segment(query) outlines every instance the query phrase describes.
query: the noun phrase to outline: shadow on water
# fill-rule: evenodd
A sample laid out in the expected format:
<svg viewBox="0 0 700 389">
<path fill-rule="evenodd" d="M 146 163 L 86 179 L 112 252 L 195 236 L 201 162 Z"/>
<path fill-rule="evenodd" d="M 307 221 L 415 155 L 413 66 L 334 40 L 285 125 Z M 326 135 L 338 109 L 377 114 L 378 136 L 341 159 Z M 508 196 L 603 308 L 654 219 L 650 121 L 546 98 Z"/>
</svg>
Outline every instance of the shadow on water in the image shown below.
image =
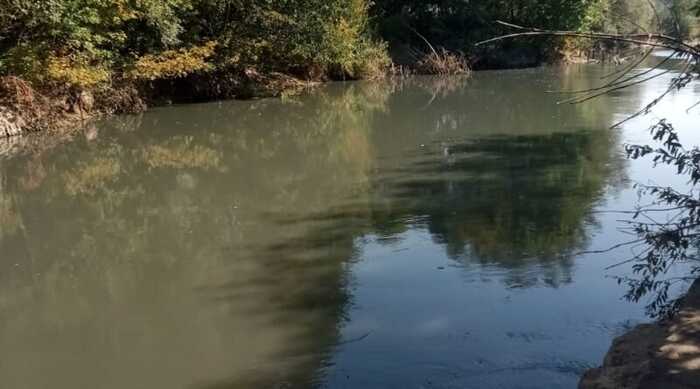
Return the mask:
<svg viewBox="0 0 700 389">
<path fill-rule="evenodd" d="M 503 280 L 511 287 L 524 287 L 536 285 L 539 278 L 550 287 L 571 281 L 571 254 L 582 250 L 587 246 L 590 227 L 596 224 L 590 212 L 601 198 L 607 185 L 621 182 L 621 177 L 613 179 L 623 161 L 619 157 L 612 165 L 608 156 L 614 135 L 581 131 L 572 133 L 514 137 L 496 136 L 465 142 L 443 142 L 425 146 L 409 160 L 402 159 L 403 167 L 394 169 L 376 166 L 369 189 L 370 197 L 359 204 L 354 196 L 333 210 L 304 217 L 270 214 L 278 224 L 322 223 L 323 227 L 306 237 L 319 235 L 318 244 L 332 244 L 338 237 L 351 234 L 352 227 L 363 234 L 377 235 L 388 244 L 396 241 L 407 229 L 424 229 L 430 233 L 435 243 L 444 246 L 448 257 L 458 262 L 494 265 L 507 270 L 508 276 Z M 293 247 L 283 244 L 274 247 L 279 253 L 294 252 Z M 537 272 L 531 272 L 533 262 L 540 265 Z"/>
<path fill-rule="evenodd" d="M 157 109 L 142 116 L 118 117 L 88 128 L 83 136 L 65 145 L 7 159 L 0 169 L 0 374 L 11 387 L 101 387 L 198 388 L 303 387 L 325 384 L 324 370 L 342 341 L 340 330 L 350 318 L 352 263 L 363 260 L 364 239 L 375 236 L 383 245 L 394 245 L 408 231 L 425 231 L 457 266 L 496 267 L 505 286 L 523 288 L 538 285 L 555 287 L 573 280 L 571 253 L 586 247 L 590 212 L 608 186 L 622 183 L 623 168 L 615 133 L 604 131 L 604 106 L 592 118 L 575 107 L 556 107 L 551 96 L 531 92 L 562 83 L 562 76 L 553 68 L 509 73 L 486 73 L 469 81 L 420 78 L 401 82 L 336 84 L 299 99 L 217 103 Z M 575 76 L 586 87 L 586 77 Z"/>
</svg>

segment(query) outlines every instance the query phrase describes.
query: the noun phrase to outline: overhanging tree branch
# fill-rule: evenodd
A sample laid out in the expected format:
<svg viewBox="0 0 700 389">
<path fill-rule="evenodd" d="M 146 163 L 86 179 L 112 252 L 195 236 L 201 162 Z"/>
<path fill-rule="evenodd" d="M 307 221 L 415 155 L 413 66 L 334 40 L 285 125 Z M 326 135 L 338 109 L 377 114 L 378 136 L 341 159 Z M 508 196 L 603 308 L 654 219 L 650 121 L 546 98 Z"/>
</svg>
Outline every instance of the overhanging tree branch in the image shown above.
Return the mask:
<svg viewBox="0 0 700 389">
<path fill-rule="evenodd" d="M 651 205 L 639 206 L 633 211 L 621 212 L 633 214 L 631 220 L 618 221 L 627 225 L 626 230 L 635 235 L 636 239 L 620 243 L 603 250 L 587 251 L 582 253 L 608 253 L 623 247 L 645 246 L 645 249 L 629 258 L 610 265 L 607 269 L 611 269 L 630 263 L 634 277 L 613 277 L 628 286 L 626 298 L 633 301 L 651 297 L 646 306 L 648 313 L 654 316 L 667 316 L 674 313 L 679 305 L 679 298 L 669 298 L 669 288 L 681 281 L 696 279 L 700 273 L 700 268 L 697 264 L 700 253 L 700 194 L 692 189 L 686 194 L 669 187 L 637 185 L 641 194 L 653 195 L 657 200 Z M 571 103 L 579 103 L 623 89 L 647 82 L 660 76 L 675 72 L 666 89 L 641 109 L 611 127 L 617 127 L 626 122 L 647 113 L 666 96 L 685 87 L 696 78 L 700 62 L 700 49 L 678 38 L 659 33 L 629 34 L 618 34 L 572 31 L 560 31 L 531 28 L 499 21 L 500 25 L 513 29 L 517 32 L 478 42 L 477 46 L 487 45 L 495 42 L 523 37 L 544 36 L 567 37 L 624 43 L 649 48 L 639 59 L 608 76 L 614 78 L 598 87 L 568 93 L 583 94 L 563 101 Z M 654 165 L 661 164 L 675 167 L 679 175 L 689 175 L 692 188 L 700 183 L 700 147 L 684 148 L 672 125 L 665 120 L 661 120 L 650 129 L 654 141 L 661 143 L 661 147 L 653 148 L 647 145 L 625 145 L 628 158 L 632 159 L 653 156 Z M 657 49 L 668 49 L 672 53 L 650 68 L 637 73 L 630 74 Z M 673 266 L 694 263 L 686 276 L 672 278 L 668 272 Z M 680 59 L 675 67 L 660 69 L 673 58 Z M 663 219 L 651 217 L 652 213 L 660 217 L 665 211 L 672 212 Z"/>
</svg>

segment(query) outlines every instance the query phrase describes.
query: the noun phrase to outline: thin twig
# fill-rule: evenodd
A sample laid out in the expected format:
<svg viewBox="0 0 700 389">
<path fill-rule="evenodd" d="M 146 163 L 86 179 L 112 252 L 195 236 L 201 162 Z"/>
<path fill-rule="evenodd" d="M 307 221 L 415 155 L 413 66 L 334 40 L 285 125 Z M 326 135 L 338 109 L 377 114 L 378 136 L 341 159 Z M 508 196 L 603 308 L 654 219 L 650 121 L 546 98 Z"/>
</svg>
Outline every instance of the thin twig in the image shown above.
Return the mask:
<svg viewBox="0 0 700 389">
<path fill-rule="evenodd" d="M 557 104 L 562 104 L 566 103 L 573 104 L 579 104 L 601 96 L 615 91 L 620 90 L 646 82 L 671 72 L 671 70 L 667 70 L 649 77 L 626 84 L 624 84 L 600 91 L 596 93 L 591 94 L 587 96 L 579 97 L 572 98 L 558 102 Z"/>
<path fill-rule="evenodd" d="M 670 93 L 678 88 L 682 79 L 680 77 L 673 80 L 669 86 L 667 90 L 660 95 L 649 103 L 642 109 L 622 120 L 612 125 L 611 128 L 616 128 L 629 121 L 635 118 L 647 113 L 660 101 L 666 96 Z M 681 73 L 683 76 L 687 72 L 690 66 L 691 62 L 688 62 L 685 67 Z"/>
<path fill-rule="evenodd" d="M 623 265 L 629 263 L 634 262 L 642 258 L 640 257 L 650 251 L 651 251 L 652 247 L 650 246 L 645 249 L 645 250 L 638 254 L 636 254 L 632 257 L 622 261 L 617 262 L 604 268 L 606 271 Z"/>
<path fill-rule="evenodd" d="M 583 251 L 581 252 L 576 253 L 575 255 L 591 254 L 598 254 L 607 253 L 616 249 L 645 241 L 645 239 L 638 239 L 630 241 L 629 241 L 617 244 L 610 247 L 606 249 L 598 250 Z"/>
<path fill-rule="evenodd" d="M 476 43 L 477 46 L 488 44 L 498 41 L 528 36 L 565 36 L 624 42 L 650 47 L 658 47 L 670 49 L 677 49 L 698 55 L 700 52 L 697 48 L 686 43 L 679 39 L 663 34 L 616 34 L 589 32 L 567 31 L 548 30 L 526 27 L 501 21 L 496 21 L 498 24 L 515 29 L 523 31 L 523 32 L 516 33 L 500 36 Z"/>
<path fill-rule="evenodd" d="M 337 344 L 338 346 L 361 341 L 368 337 L 371 333 L 371 331 L 368 332 L 356 338 L 354 338 L 344 341 L 342 341 Z"/>
<path fill-rule="evenodd" d="M 686 207 L 670 207 L 672 208 L 654 209 L 640 209 L 636 211 L 609 210 L 595 211 L 591 212 L 593 213 L 608 213 L 629 214 L 635 214 L 643 212 L 666 212 L 674 210 L 683 209 Z"/>
<path fill-rule="evenodd" d="M 647 0 L 647 2 L 649 6 L 652 10 L 657 22 L 657 27 L 660 31 L 661 30 L 663 25 L 659 14 L 653 1 L 651 0 Z"/>
<path fill-rule="evenodd" d="M 624 67 L 620 70 L 615 71 L 601 77 L 603 79 L 614 76 L 622 72 L 622 75 L 618 79 L 622 77 L 628 73 L 632 70 L 647 58 L 654 50 L 654 48 L 649 48 L 641 57 L 639 60 L 632 63 Z"/>
<path fill-rule="evenodd" d="M 642 72 L 635 74 L 624 79 L 621 79 L 631 72 L 632 68 L 623 69 L 623 70 L 606 75 L 603 78 L 618 74 L 620 75 L 612 80 L 598 87 L 571 91 L 560 91 L 557 93 L 579 94 L 588 93 L 601 90 L 627 82 L 645 75 L 659 68 L 674 56 L 676 52 L 675 52 L 652 67 Z M 634 67 L 638 65 L 642 61 L 648 57 L 644 56 L 641 61 L 635 62 Z M 653 51 L 653 48 L 648 51 L 649 52 Z"/>
<path fill-rule="evenodd" d="M 437 56 L 439 55 L 436 50 L 430 42 L 421 34 L 415 29 L 413 27 L 409 26 L 406 26 L 420 38 L 424 41 L 433 53 L 434 54 Z"/>
</svg>

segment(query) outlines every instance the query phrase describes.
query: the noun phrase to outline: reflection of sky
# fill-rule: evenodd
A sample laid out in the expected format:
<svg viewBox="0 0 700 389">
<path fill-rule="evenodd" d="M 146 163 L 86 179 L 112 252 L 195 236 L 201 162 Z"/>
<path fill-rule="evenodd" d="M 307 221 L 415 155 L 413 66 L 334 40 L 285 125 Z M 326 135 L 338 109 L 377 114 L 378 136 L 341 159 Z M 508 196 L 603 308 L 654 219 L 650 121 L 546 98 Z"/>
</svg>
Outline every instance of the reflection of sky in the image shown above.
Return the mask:
<svg viewBox="0 0 700 389">
<path fill-rule="evenodd" d="M 370 334 L 361 340 L 342 345 L 334 361 L 336 365 L 329 373 L 329 383 L 334 387 L 344 387 L 341 382 L 347 379 L 349 387 L 410 387 L 419 383 L 433 382 L 445 387 L 573 387 L 580 372 L 599 358 L 601 350 L 608 346 L 609 335 L 620 331 L 630 317 L 639 317 L 637 307 L 618 301 L 610 302 L 610 296 L 616 293 L 615 286 L 601 278 L 599 266 L 589 266 L 583 278 L 578 268 L 576 282 L 562 287 L 504 288 L 501 280 L 509 270 L 487 265 L 455 264 L 446 257 L 442 247 L 424 243 L 430 239 L 425 231 L 413 230 L 404 234 L 400 243 L 390 248 L 374 243 L 365 246 L 364 259 L 352 269 L 355 281 L 353 292 L 355 304 L 344 332 L 344 339 L 357 339 Z"/>
<path fill-rule="evenodd" d="M 227 102 L 155 109 L 139 117 L 118 117 L 94 139 L 90 137 L 24 163 L 2 165 L 11 185 L 0 191 L 0 206 L 17 204 L 29 241 L 13 231 L 2 240 L 4 289 L 0 304 L 0 372 L 6 382 L 20 382 L 22 387 L 133 387 L 136 383 L 159 389 L 192 385 L 214 389 L 307 383 L 330 350 L 332 367 L 320 373 L 332 388 L 479 387 L 573 387 L 584 368 L 599 364 L 612 336 L 643 317 L 642 307 L 619 300 L 624 290 L 604 275 L 625 272 L 624 268 L 605 273 L 605 266 L 630 254 L 626 251 L 573 257 L 560 252 L 605 247 L 624 239 L 614 214 L 585 215 L 592 209 L 626 209 L 636 202 L 636 194 L 623 179 L 680 182 L 668 169 L 650 169 L 648 160 L 623 163 L 609 154 L 621 151 L 619 140 L 648 140 L 648 116 L 613 132 L 595 131 L 645 104 L 665 84 L 663 79 L 583 106 L 554 105 L 560 96 L 543 92 L 557 87 L 562 71 L 570 88 L 590 87 L 600 68 L 571 67 L 478 73 L 466 83 L 435 85 L 436 78 L 408 78 L 404 89 L 387 84 L 337 83 L 295 101 L 269 100 Z M 657 116 L 672 114 L 681 127 L 690 129 L 695 116 L 676 113 L 688 104 L 689 89 L 660 104 Z M 107 166 L 106 175 L 78 174 L 91 166 Z M 67 182 L 82 184 L 83 195 L 67 195 Z M 109 174 L 114 161 L 120 162 L 117 176 Z"/>
<path fill-rule="evenodd" d="M 536 287 L 522 288 L 503 282 L 513 270 L 466 261 L 454 262 L 447 258 L 444 248 L 434 242 L 427 231 L 415 228 L 404 233 L 391 246 L 372 241 L 364 247 L 361 259 L 352 267 L 354 304 L 342 335 L 349 342 L 341 344 L 327 373 L 327 386 L 341 388 L 393 388 L 418 387 L 463 388 L 506 387 L 511 388 L 574 387 L 582 370 L 600 363 L 612 337 L 629 326 L 644 319 L 642 306 L 628 303 L 619 299 L 625 290 L 605 275 L 627 273 L 629 266 L 606 271 L 604 267 L 630 256 L 629 248 L 598 255 L 581 255 L 575 259 L 573 267 L 574 281 L 553 288 L 541 283 Z M 629 122 L 621 130 L 624 143 L 650 142 L 648 126 L 658 118 L 670 118 L 686 142 L 700 145 L 700 134 L 693 130 L 700 108 L 686 115 L 685 110 L 696 101 L 692 85 L 666 98 L 648 115 Z M 598 210 L 626 210 L 637 204 L 637 193 L 630 183 L 635 182 L 678 186 L 686 182 L 667 167 L 652 168 L 649 160 L 637 160 L 627 164 L 628 186 L 609 189 Z M 611 96 L 617 113 L 610 123 L 642 107 L 664 90 L 671 76 L 663 76 L 639 87 Z M 630 238 L 618 230 L 620 214 L 596 214 L 597 226 L 591 228 L 590 249 L 600 249 Z M 522 271 L 541 275 L 540 264 L 534 264 Z"/>
<path fill-rule="evenodd" d="M 678 132 L 681 141 L 688 147 L 693 147 L 700 144 L 700 134 L 697 130 L 697 124 L 700 118 L 700 107 L 687 111 L 698 100 L 697 83 L 692 83 L 682 90 L 671 93 L 654 107 L 649 114 L 631 120 L 623 125 L 622 129 L 614 131 L 622 131 L 624 144 L 648 144 L 655 148 L 661 145 L 652 141 L 649 128 L 663 118 L 668 119 Z M 672 186 L 676 188 L 689 188 L 687 176 L 678 176 L 674 167 L 662 165 L 654 167 L 651 157 L 630 162 L 627 168 L 627 175 L 631 183 L 638 183 L 644 185 Z M 628 108 L 630 112 L 642 109 L 666 89 L 672 75 L 669 74 L 640 85 L 634 92 L 636 96 L 633 100 L 636 104 Z M 603 208 L 607 210 L 629 210 L 634 204 L 647 204 L 654 199 L 646 196 L 640 199 L 637 191 L 631 187 L 624 191 L 610 194 Z M 622 217 L 618 214 L 601 214 L 599 217 L 604 231 L 601 235 L 595 248 L 600 248 L 625 236 L 615 232 L 613 228 L 620 225 L 615 221 Z M 664 215 L 657 215 L 662 221 Z"/>
<path fill-rule="evenodd" d="M 649 114 L 638 117 L 624 124 L 622 130 L 624 136 L 622 141 L 626 144 L 648 144 L 655 148 L 661 145 L 651 140 L 650 126 L 662 119 L 667 119 L 678 132 L 681 141 L 688 149 L 700 145 L 700 132 L 696 131 L 700 116 L 700 106 L 689 110 L 698 100 L 698 88 L 700 84 L 693 82 L 683 89 L 671 93 L 654 106 Z M 651 157 L 631 162 L 627 170 L 630 182 L 645 185 L 670 186 L 680 190 L 689 189 L 688 177 L 676 174 L 677 170 L 671 166 L 662 165 L 654 166 Z M 630 239 L 629 235 L 622 234 L 615 229 L 620 226 L 617 219 L 628 219 L 618 214 L 602 214 L 600 217 L 603 228 L 597 239 L 597 248 L 604 248 L 618 242 Z M 640 85 L 638 89 L 637 105 L 632 110 L 640 110 L 666 90 L 673 75 L 669 74 Z M 651 203 L 654 199 L 646 194 L 641 196 L 635 189 L 629 188 L 610 197 L 603 208 L 609 210 L 619 210 L 630 209 L 630 205 Z M 616 258 L 627 259 L 639 251 L 643 246 L 617 250 Z M 654 220 L 662 222 L 668 219 L 667 215 L 658 213 L 653 215 Z M 615 274 L 626 274 L 629 270 L 628 266 L 609 272 Z M 682 269 L 672 270 L 671 274 L 681 275 Z"/>
</svg>

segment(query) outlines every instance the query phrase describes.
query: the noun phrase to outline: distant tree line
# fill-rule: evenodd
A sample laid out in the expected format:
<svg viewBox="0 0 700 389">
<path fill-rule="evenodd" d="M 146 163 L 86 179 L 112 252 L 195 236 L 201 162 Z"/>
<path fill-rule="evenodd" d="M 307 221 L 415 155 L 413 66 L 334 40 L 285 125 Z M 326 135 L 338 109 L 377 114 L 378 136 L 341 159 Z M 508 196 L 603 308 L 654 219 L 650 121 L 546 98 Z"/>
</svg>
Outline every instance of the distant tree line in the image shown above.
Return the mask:
<svg viewBox="0 0 700 389">
<path fill-rule="evenodd" d="M 443 46 L 452 51 L 462 51 L 472 55 L 479 55 L 473 48 L 473 43 L 510 32 L 493 22 L 499 20 L 524 26 L 555 30 L 590 31 L 617 33 L 627 33 L 651 31 L 662 31 L 673 35 L 687 37 L 691 32 L 691 9 L 693 5 L 691 0 L 504 0 L 478 1 L 451 0 L 376 0 L 371 12 L 379 18 L 378 31 L 383 38 L 391 44 L 393 54 L 401 54 L 401 47 L 425 47 L 422 36 L 434 45 Z M 527 48 L 536 52 L 540 60 L 553 59 L 563 51 L 592 49 L 597 43 L 592 41 L 579 41 L 573 42 L 560 39 L 526 39 L 503 41 L 497 49 Z"/>
<path fill-rule="evenodd" d="M 384 73 L 390 63 L 387 46 L 398 47 L 404 45 L 425 49 L 425 41 L 452 51 L 470 52 L 474 41 L 488 38 L 502 31 L 493 21 L 500 20 L 552 29 L 586 29 L 622 31 L 643 29 L 660 20 L 665 30 L 686 35 L 690 27 L 667 15 L 686 15 L 692 4 L 688 0 L 483 0 L 263 0 L 0 0 L 0 76 L 14 75 L 48 90 L 58 86 L 82 90 L 109 89 L 120 83 L 156 84 L 160 81 L 207 75 L 209 82 L 200 88 L 210 88 L 229 79 L 239 80 L 243 76 L 278 73 L 306 79 L 351 79 L 376 77 Z M 553 42 L 532 43 L 541 51 L 552 51 Z"/>
<path fill-rule="evenodd" d="M 363 0 L 47 0 L 0 0 L 0 73 L 17 75 L 37 83 L 65 83 L 84 88 L 104 86 L 119 78 L 138 80 L 153 80 L 183 77 L 193 73 L 217 71 L 235 72 L 254 67 L 261 72 L 283 72 L 302 76 L 317 73 L 321 76 L 356 78 L 369 76 L 388 63 L 383 44 L 371 38 L 369 31 L 368 2 Z"/>
</svg>

